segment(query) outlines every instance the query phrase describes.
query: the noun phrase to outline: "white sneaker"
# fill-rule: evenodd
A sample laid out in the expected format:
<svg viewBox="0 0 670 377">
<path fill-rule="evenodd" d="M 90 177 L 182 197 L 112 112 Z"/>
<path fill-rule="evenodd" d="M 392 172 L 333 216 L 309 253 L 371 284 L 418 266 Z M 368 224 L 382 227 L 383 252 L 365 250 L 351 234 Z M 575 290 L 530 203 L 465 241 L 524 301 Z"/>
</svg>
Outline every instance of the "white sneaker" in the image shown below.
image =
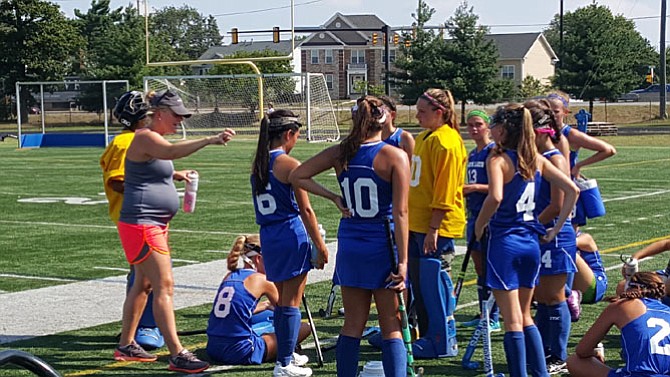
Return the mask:
<svg viewBox="0 0 670 377">
<path fill-rule="evenodd" d="M 294 352 L 292 356 L 291 364 L 301 367 L 305 365 L 309 362 L 309 359 L 307 355 L 301 355 L 297 353 Z"/>
<path fill-rule="evenodd" d="M 308 377 L 312 376 L 312 371 L 310 368 L 302 367 L 297 366 L 290 362 L 287 366 L 282 366 L 280 362 L 277 362 L 274 367 L 273 374 L 274 377 Z"/>
</svg>

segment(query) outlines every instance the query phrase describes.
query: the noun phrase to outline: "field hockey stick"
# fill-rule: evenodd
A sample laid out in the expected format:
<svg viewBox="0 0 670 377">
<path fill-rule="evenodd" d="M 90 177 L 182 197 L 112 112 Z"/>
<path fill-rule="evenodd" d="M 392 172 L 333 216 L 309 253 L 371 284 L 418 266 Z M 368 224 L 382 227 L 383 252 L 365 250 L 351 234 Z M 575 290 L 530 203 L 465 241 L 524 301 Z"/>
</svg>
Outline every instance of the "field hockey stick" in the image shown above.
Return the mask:
<svg viewBox="0 0 670 377">
<path fill-rule="evenodd" d="M 198 330 L 178 331 L 177 334 L 179 336 L 190 336 L 206 334 L 206 329 L 200 329 Z"/>
<path fill-rule="evenodd" d="M 485 333 L 485 326 L 488 326 L 489 322 L 483 314 L 470 339 L 461 362 L 462 368 L 469 370 L 474 370 L 479 369 L 480 363 L 476 361 L 470 361 L 478 345 L 479 341 Z M 495 302 L 495 301 L 491 293 L 488 299 L 483 302 L 480 309 L 482 313 L 488 312 L 489 314 Z"/>
<path fill-rule="evenodd" d="M 455 306 L 457 306 L 462 289 L 465 275 L 469 261 L 473 248 L 475 241 L 474 233 L 470 238 L 470 239 L 467 245 L 466 251 L 462 265 L 457 277 L 457 280 L 454 291 L 455 297 Z"/>
<path fill-rule="evenodd" d="M 324 363 L 322 351 L 321 347 L 314 322 L 311 312 L 309 308 L 305 294 L 303 292 L 302 300 L 308 320 L 310 328 L 314 341 L 317 358 L 317 363 L 318 367 L 323 367 L 323 363 Z"/>
<path fill-rule="evenodd" d="M 332 312 L 334 304 L 336 297 L 336 289 L 337 285 L 333 282 L 331 286 L 331 290 L 327 301 L 327 305 L 325 311 L 324 309 L 320 309 L 319 311 L 319 315 L 323 318 L 328 318 L 332 317 Z"/>
<path fill-rule="evenodd" d="M 337 347 L 337 341 L 340 336 L 335 337 L 326 339 L 321 344 L 322 348 L 322 352 L 327 352 L 332 350 Z M 363 331 L 361 339 L 367 338 L 372 335 L 380 332 L 380 327 L 366 327 Z"/>
<path fill-rule="evenodd" d="M 404 297 L 402 292 L 397 292 L 398 309 L 401 319 L 401 324 L 402 336 L 407 352 L 407 370 L 408 376 L 415 377 L 416 373 L 413 366 L 414 362 L 408 318 L 405 306 Z M 391 220 L 387 218 L 385 221 L 385 228 L 391 264 L 391 268 L 394 274 L 398 272 L 398 266 L 394 249 L 394 241 L 390 223 Z"/>
</svg>

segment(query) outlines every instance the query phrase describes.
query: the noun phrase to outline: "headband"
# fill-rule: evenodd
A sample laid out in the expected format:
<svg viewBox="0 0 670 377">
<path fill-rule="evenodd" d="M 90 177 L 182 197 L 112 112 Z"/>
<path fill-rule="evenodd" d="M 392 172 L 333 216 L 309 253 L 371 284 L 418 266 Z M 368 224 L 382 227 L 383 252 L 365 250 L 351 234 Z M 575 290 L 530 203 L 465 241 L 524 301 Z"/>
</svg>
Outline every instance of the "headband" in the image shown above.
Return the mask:
<svg viewBox="0 0 670 377">
<path fill-rule="evenodd" d="M 237 262 L 237 269 L 244 269 L 244 263 L 249 264 L 255 270 L 257 269 L 256 265 L 250 258 L 258 255 L 262 255 L 261 252 L 261 247 L 255 244 L 245 243 L 244 246 L 244 252 L 240 254 L 240 257 Z"/>
<path fill-rule="evenodd" d="M 270 118 L 269 128 L 275 130 L 281 129 L 282 130 L 286 129 L 286 126 L 294 124 L 301 128 L 302 124 L 298 122 L 298 117 L 287 116 L 283 117 Z"/>
<path fill-rule="evenodd" d="M 437 99 L 436 99 L 427 92 L 425 92 L 419 97 L 428 101 L 434 106 L 438 108 L 443 111 L 445 111 L 447 110 L 445 106 L 438 102 Z"/>
<path fill-rule="evenodd" d="M 555 93 L 548 94 L 547 99 L 553 100 L 551 99 L 558 99 L 563 105 L 566 109 L 569 107 L 569 102 L 564 97 L 560 95 Z"/>
<path fill-rule="evenodd" d="M 490 118 L 486 112 L 482 110 L 478 109 L 477 109 L 470 111 L 467 115 L 466 121 L 473 117 L 479 117 L 485 121 L 486 123 L 490 123 Z"/>
<path fill-rule="evenodd" d="M 385 123 L 385 122 L 387 118 L 387 112 L 385 109 L 385 105 L 380 106 L 376 106 L 371 103 L 370 102 L 371 111 L 371 115 L 376 118 L 378 123 L 381 124 Z M 351 108 L 352 117 L 357 112 L 359 108 L 358 103 Z"/>
</svg>

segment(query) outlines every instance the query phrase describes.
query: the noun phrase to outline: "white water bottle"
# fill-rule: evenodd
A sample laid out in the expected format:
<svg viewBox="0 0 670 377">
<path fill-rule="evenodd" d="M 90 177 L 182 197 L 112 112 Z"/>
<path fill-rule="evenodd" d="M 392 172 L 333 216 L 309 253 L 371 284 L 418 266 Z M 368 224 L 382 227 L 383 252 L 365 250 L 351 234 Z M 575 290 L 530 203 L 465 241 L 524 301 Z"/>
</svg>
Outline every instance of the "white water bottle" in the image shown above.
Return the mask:
<svg viewBox="0 0 670 377">
<path fill-rule="evenodd" d="M 629 281 L 633 275 L 639 271 L 638 260 L 632 257 L 625 261 L 624 270 L 625 280 Z"/>
<path fill-rule="evenodd" d="M 192 213 L 195 209 L 197 195 L 199 176 L 197 172 L 193 171 L 187 174 L 187 178 L 191 181 L 186 183 L 186 186 L 183 203 L 183 211 L 187 213 Z"/>
<path fill-rule="evenodd" d="M 312 266 L 316 266 L 316 263 L 318 259 L 318 251 L 313 241 L 311 239 L 311 262 Z M 325 244 L 326 238 L 326 232 L 322 225 L 323 224 L 318 224 L 318 229 L 321 236 Z"/>
</svg>

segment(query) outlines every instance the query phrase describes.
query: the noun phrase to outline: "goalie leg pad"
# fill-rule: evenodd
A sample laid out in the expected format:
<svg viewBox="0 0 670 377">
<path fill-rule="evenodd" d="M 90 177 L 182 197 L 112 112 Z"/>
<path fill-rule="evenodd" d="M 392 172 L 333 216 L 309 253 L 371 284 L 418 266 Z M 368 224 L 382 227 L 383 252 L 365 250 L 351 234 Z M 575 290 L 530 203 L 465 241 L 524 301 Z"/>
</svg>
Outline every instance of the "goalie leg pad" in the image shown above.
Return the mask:
<svg viewBox="0 0 670 377">
<path fill-rule="evenodd" d="M 453 294 L 453 284 L 446 271 L 442 270 L 440 260 L 435 258 L 421 258 L 419 262 L 421 294 L 428 314 L 428 331 L 412 345 L 415 358 L 432 358 L 456 356 L 458 352 L 457 348 L 455 324 L 453 313 L 455 309 L 455 298 Z"/>
</svg>

